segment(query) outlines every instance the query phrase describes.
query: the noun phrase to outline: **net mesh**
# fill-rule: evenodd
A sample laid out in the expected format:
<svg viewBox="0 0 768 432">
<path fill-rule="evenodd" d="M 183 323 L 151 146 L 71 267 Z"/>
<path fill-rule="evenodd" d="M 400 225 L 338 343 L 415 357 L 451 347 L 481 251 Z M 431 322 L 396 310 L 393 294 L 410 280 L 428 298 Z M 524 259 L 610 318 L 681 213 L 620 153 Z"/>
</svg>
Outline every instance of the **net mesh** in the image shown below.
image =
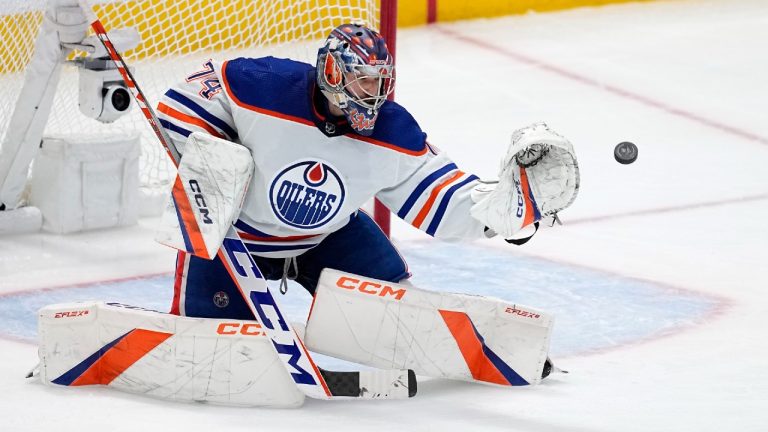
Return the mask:
<svg viewBox="0 0 768 432">
<path fill-rule="evenodd" d="M 319 41 L 334 27 L 345 22 L 363 22 L 377 29 L 379 12 L 377 0 L 274 0 L 266 1 L 244 0 L 115 0 L 92 2 L 93 8 L 108 31 L 124 28 L 135 28 L 142 39 L 136 48 L 122 53 L 128 65 L 134 69 L 134 77 L 153 106 L 168 88 L 201 67 L 210 58 L 221 60 L 241 56 L 275 55 L 313 63 Z M 172 179 L 173 168 L 147 123 L 135 106 L 130 113 L 110 124 L 104 124 L 82 115 L 78 109 L 78 71 L 75 65 L 65 65 L 62 69 L 52 111 L 45 128 L 45 135 L 115 134 L 137 131 L 141 134 L 142 154 L 140 161 L 141 185 L 146 188 L 160 189 Z M 0 0 L 0 79 L 0 143 L 4 142 L 8 124 L 19 95 L 26 67 L 32 56 L 35 40 L 47 6 L 47 0 Z M 83 54 L 75 52 L 69 56 L 69 60 Z"/>
</svg>

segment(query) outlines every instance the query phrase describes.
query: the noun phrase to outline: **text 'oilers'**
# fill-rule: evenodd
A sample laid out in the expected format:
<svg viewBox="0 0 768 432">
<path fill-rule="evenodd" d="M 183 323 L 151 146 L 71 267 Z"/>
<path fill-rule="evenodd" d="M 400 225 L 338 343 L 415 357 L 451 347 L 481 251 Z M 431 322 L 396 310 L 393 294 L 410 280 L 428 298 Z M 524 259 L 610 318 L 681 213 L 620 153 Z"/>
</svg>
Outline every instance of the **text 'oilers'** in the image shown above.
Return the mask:
<svg viewBox="0 0 768 432">
<path fill-rule="evenodd" d="M 344 201 L 346 188 L 341 177 L 335 169 L 327 162 L 315 160 L 307 160 L 294 163 L 280 171 L 271 183 L 269 194 L 270 202 L 273 212 L 278 219 L 289 226 L 305 229 L 312 229 L 325 225 L 338 213 Z"/>
</svg>

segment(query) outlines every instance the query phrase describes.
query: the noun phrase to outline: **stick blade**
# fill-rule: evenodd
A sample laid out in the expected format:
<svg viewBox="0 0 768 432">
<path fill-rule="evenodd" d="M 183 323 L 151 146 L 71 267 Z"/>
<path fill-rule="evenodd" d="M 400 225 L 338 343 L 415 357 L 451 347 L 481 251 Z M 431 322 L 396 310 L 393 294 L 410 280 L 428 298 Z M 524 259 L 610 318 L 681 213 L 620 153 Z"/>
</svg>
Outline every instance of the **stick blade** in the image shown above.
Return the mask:
<svg viewBox="0 0 768 432">
<path fill-rule="evenodd" d="M 321 369 L 320 371 L 333 397 L 350 397 L 366 399 L 405 399 L 415 396 L 417 392 L 417 381 L 414 371 L 409 369 L 401 370 L 380 370 L 343 372 L 339 371 L 329 371 Z"/>
</svg>

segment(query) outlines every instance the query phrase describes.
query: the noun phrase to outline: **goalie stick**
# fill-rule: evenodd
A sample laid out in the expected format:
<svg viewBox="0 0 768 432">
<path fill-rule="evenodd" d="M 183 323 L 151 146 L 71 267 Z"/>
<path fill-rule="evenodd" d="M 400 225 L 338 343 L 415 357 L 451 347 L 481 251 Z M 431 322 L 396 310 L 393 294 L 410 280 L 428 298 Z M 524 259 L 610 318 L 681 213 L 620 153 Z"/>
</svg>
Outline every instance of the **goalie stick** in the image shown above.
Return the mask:
<svg viewBox="0 0 768 432">
<path fill-rule="evenodd" d="M 320 399 L 330 399 L 347 396 L 369 398 L 401 398 L 406 396 L 402 390 L 407 389 L 407 398 L 416 394 L 416 383 L 413 370 L 356 372 L 338 372 L 322 370 L 317 367 L 297 333 L 283 317 L 276 300 L 268 288 L 266 282 L 235 229 L 230 224 L 225 238 L 217 254 L 226 268 L 252 312 L 258 318 L 284 366 L 300 390 L 308 397 Z M 156 116 L 129 70 L 110 40 L 103 25 L 85 0 L 79 0 L 79 4 L 92 28 L 115 64 L 145 117 L 176 167 L 178 167 L 181 156 L 173 143 L 161 127 Z M 176 181 L 173 188 L 173 197 L 190 207 L 181 182 Z M 390 381 L 390 388 L 377 388 L 372 391 L 365 386 L 365 382 L 378 383 Z"/>
</svg>

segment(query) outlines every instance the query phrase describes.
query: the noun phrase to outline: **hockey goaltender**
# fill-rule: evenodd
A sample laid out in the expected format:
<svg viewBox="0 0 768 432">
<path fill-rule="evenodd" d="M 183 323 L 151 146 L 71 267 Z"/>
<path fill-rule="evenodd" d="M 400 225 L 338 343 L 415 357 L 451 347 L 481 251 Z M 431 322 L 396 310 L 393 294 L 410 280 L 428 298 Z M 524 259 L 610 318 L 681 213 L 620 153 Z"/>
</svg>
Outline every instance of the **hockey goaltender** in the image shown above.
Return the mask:
<svg viewBox="0 0 768 432">
<path fill-rule="evenodd" d="M 167 92 L 156 107 L 161 139 L 178 165 L 178 175 L 159 241 L 179 250 L 171 312 L 163 313 L 117 304 L 100 302 L 54 305 L 40 310 L 40 377 L 44 383 L 70 386 L 100 384 L 160 398 L 248 406 L 300 406 L 306 398 L 405 398 L 416 394 L 415 374 L 507 386 L 537 384 L 553 370 L 548 353 L 553 317 L 545 312 L 493 298 L 422 290 L 408 283 L 408 266 L 390 241 L 360 207 L 374 196 L 405 221 L 439 239 L 473 239 L 497 236 L 511 243 L 523 243 L 542 222 L 550 222 L 577 197 L 579 171 L 571 143 L 541 123 L 516 130 L 496 181 L 483 181 L 463 170 L 431 144 L 407 109 L 386 98 L 394 90 L 395 68 L 384 39 L 372 29 L 352 23 L 335 27 L 319 50 L 316 65 L 270 57 L 207 61 Z M 305 326 L 287 323 L 266 280 L 279 280 L 284 293 L 289 279 L 295 280 L 315 297 Z M 310 350 L 376 368 L 361 372 L 324 371 L 312 360 Z"/>
</svg>

